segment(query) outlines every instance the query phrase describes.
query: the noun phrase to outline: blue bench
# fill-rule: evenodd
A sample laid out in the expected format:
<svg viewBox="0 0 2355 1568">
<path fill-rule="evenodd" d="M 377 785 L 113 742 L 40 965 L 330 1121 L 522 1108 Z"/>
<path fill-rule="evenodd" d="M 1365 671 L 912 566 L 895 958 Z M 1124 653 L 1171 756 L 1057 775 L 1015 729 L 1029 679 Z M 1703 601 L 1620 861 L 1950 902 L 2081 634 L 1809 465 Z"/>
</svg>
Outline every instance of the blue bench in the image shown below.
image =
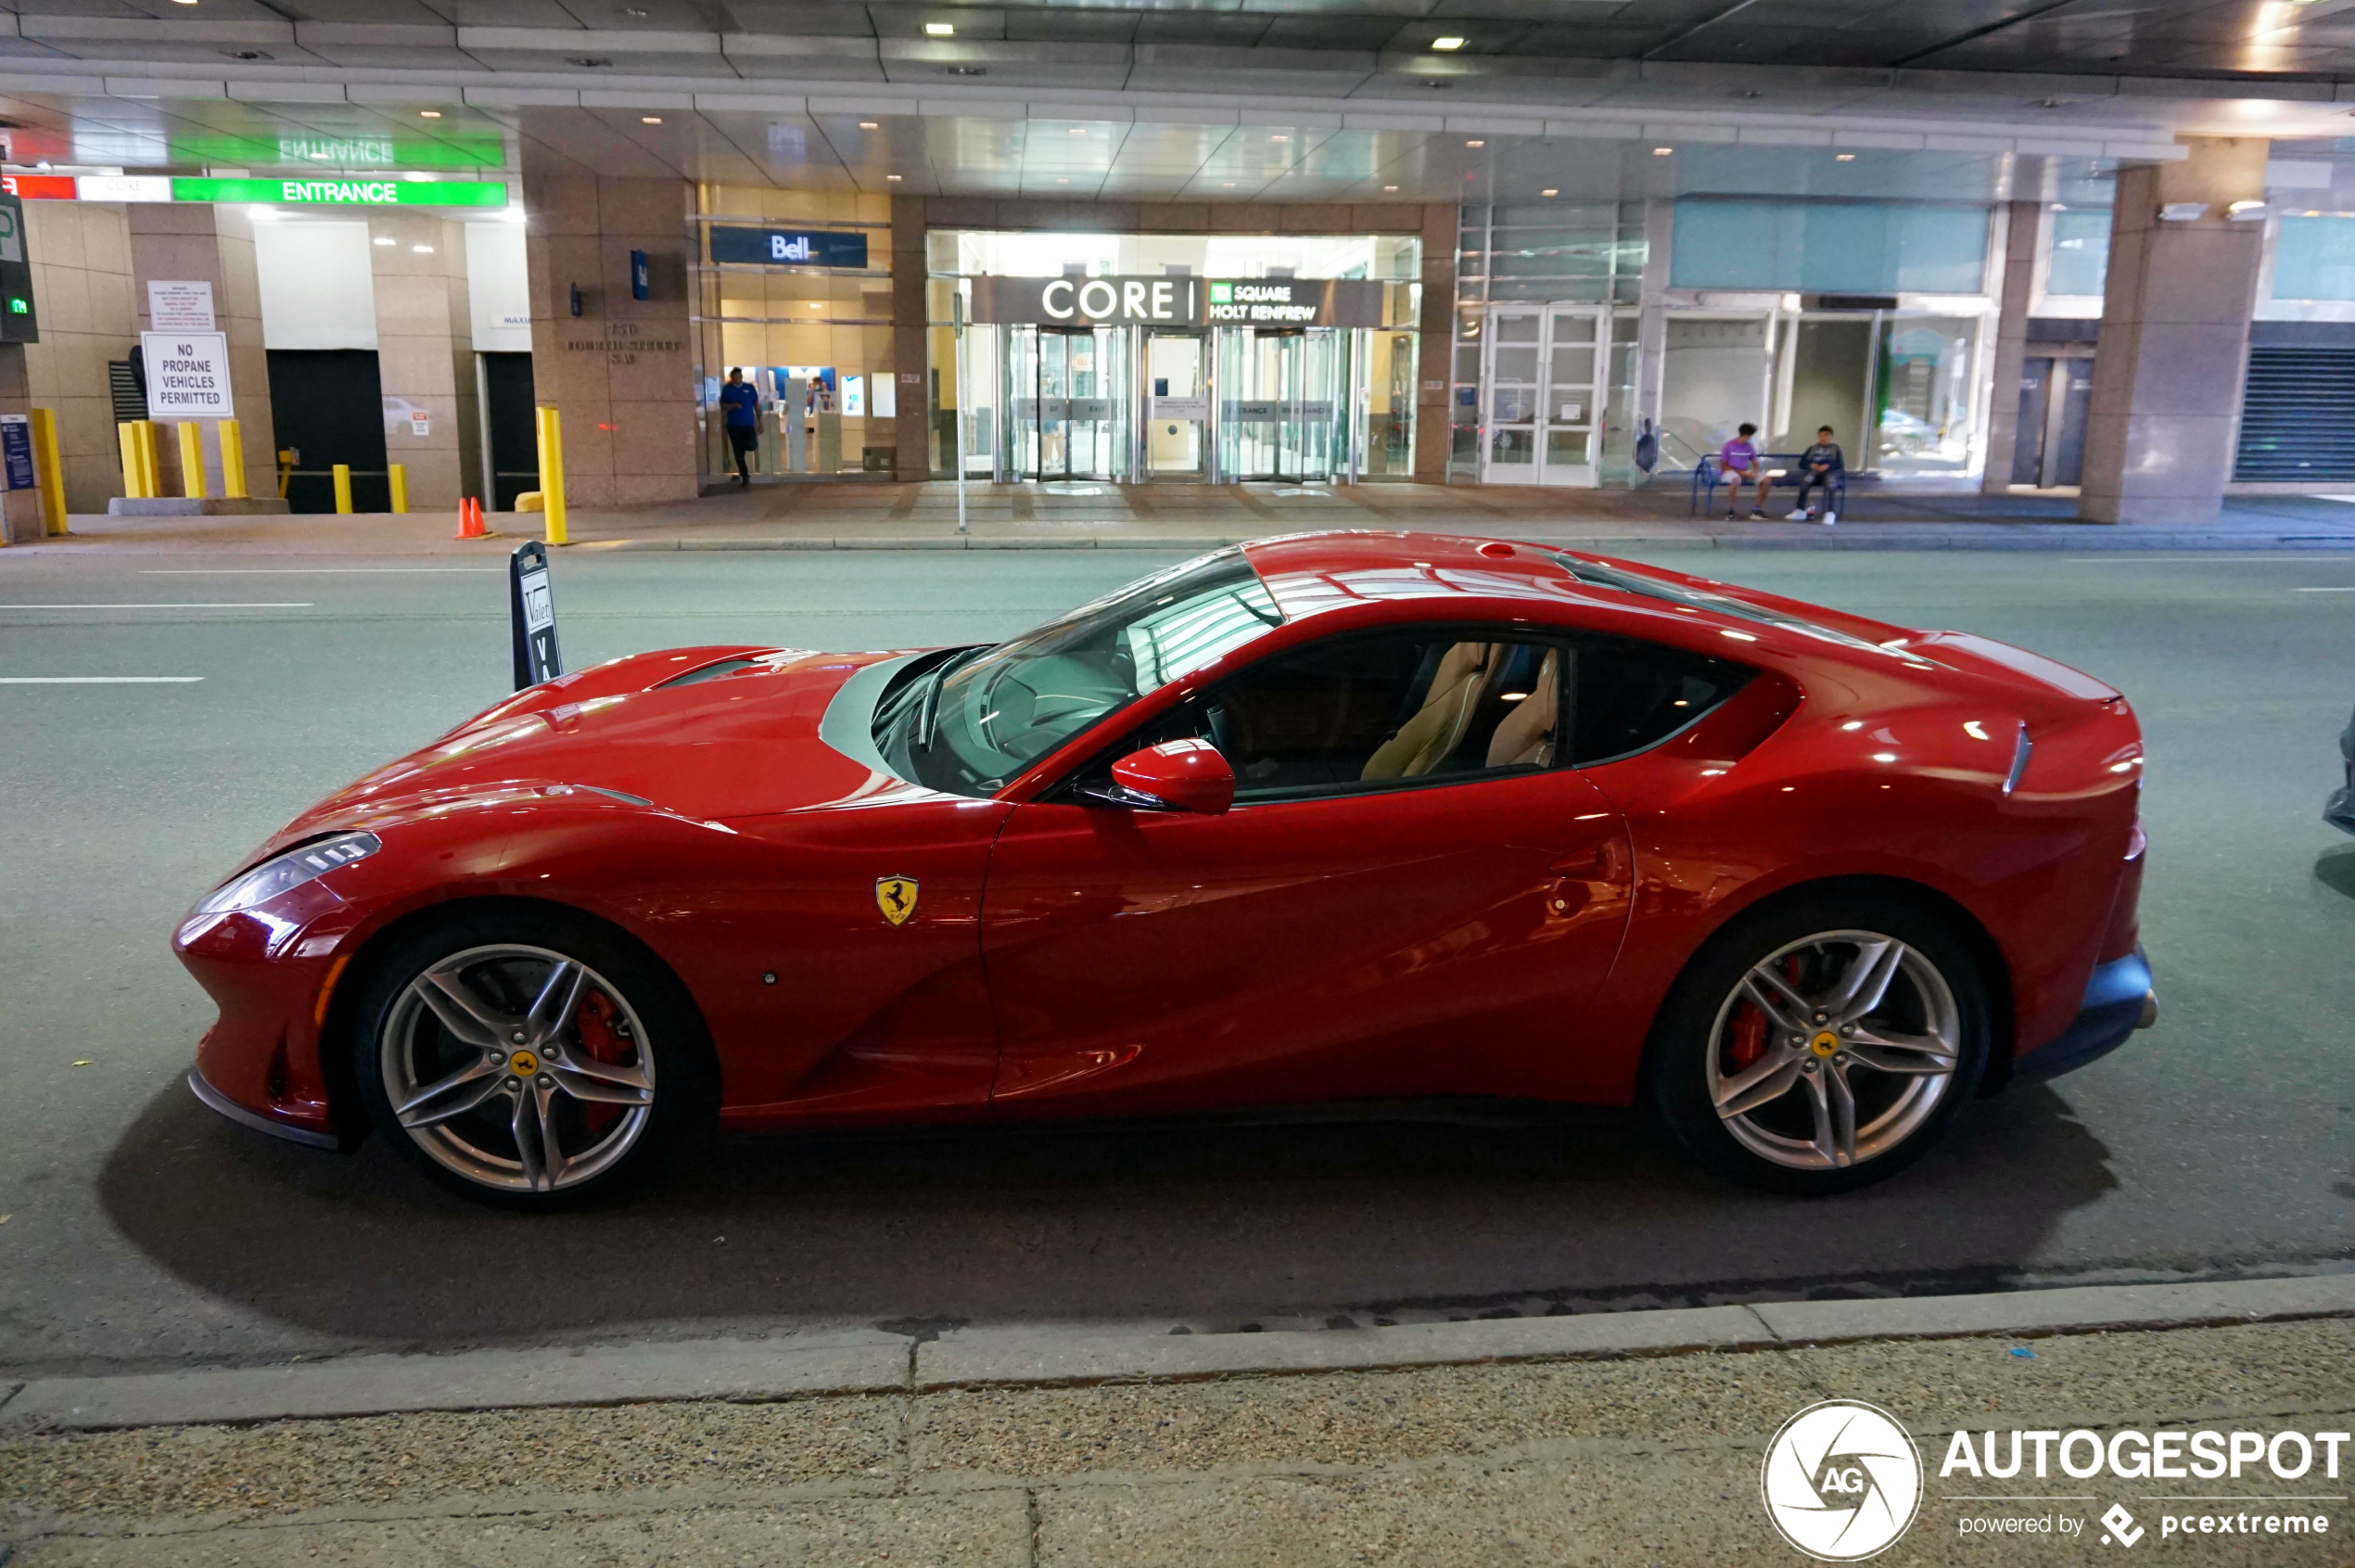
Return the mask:
<svg viewBox="0 0 2355 1568">
<path fill-rule="evenodd" d="M 1689 515 L 1699 516 L 1715 509 L 1717 490 L 1722 485 L 1727 486 L 1729 505 L 1738 501 L 1740 487 L 1730 483 L 1716 454 L 1703 454 L 1692 471 Z M 1771 473 L 1779 468 L 1783 475 L 1776 482 L 1780 488 L 1795 491 L 1802 453 L 1760 453 L 1761 461 Z M 1844 469 L 1830 479 L 1828 500 L 1823 504 L 1835 513 L 1845 510 L 1846 475 Z"/>
</svg>

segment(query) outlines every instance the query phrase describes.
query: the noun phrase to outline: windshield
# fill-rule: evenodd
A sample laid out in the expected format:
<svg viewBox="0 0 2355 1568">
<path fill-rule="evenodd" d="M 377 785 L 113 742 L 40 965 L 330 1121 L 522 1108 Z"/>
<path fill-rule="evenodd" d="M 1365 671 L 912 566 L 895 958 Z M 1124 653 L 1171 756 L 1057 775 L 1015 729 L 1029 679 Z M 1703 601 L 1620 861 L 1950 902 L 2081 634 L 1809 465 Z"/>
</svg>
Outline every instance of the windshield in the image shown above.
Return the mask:
<svg viewBox="0 0 2355 1568">
<path fill-rule="evenodd" d="M 984 796 L 1107 715 L 1254 641 L 1284 619 L 1274 600 L 1241 551 L 1229 548 L 1154 574 L 1003 644 L 955 652 L 892 694 L 875 718 L 875 736 L 884 756 L 904 775 L 935 789 Z"/>
</svg>

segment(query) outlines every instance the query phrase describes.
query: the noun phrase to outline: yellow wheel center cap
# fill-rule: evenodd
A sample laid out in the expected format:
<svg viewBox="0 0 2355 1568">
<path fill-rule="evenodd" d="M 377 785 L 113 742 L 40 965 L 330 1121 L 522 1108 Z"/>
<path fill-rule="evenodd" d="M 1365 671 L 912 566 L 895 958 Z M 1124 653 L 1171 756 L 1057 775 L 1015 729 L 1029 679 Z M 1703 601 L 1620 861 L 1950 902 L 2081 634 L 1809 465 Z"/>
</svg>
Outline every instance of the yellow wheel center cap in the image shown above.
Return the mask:
<svg viewBox="0 0 2355 1568">
<path fill-rule="evenodd" d="M 1834 1054 L 1839 1044 L 1838 1037 L 1830 1031 L 1817 1033 L 1809 1045 L 1814 1053 L 1819 1057 L 1827 1058 Z"/>
<path fill-rule="evenodd" d="M 519 1077 L 530 1078 L 536 1076 L 540 1069 L 540 1062 L 535 1054 L 528 1051 L 516 1051 L 510 1056 L 508 1064 L 511 1073 Z"/>
</svg>

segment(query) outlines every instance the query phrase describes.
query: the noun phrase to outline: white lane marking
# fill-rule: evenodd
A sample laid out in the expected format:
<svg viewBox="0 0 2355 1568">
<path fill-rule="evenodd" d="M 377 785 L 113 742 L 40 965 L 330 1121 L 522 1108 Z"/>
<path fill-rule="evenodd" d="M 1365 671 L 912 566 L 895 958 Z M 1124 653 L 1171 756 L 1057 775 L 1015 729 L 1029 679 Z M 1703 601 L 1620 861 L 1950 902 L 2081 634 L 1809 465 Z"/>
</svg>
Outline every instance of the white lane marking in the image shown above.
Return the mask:
<svg viewBox="0 0 2355 1568">
<path fill-rule="evenodd" d="M 195 683 L 206 678 L 199 676 L 75 676 L 71 677 L 0 677 L 0 684 L 121 684 L 143 683 Z"/>
<path fill-rule="evenodd" d="M 2241 564 L 2266 563 L 2286 565 L 2308 565 L 2318 559 L 2329 561 L 2345 559 L 2344 553 L 2335 546 L 2307 550 L 2285 550 L 2261 555 L 2144 555 L 2122 548 L 2115 555 L 2063 558 L 2065 564 Z M 2355 546 L 2355 540 L 2349 540 L 2349 546 Z"/>
<path fill-rule="evenodd" d="M 2355 593 L 2355 586 L 2307 586 L 2292 588 L 2294 593 Z"/>
<path fill-rule="evenodd" d="M 201 609 L 313 607 L 311 602 L 189 602 L 185 603 L 151 603 L 62 604 L 23 603 L 0 604 L 0 610 L 88 610 L 109 609 Z"/>
<path fill-rule="evenodd" d="M 485 574 L 504 575 L 506 567 L 399 567 L 269 568 L 140 568 L 139 575 L 350 575 L 361 573 L 398 574 Z"/>
</svg>

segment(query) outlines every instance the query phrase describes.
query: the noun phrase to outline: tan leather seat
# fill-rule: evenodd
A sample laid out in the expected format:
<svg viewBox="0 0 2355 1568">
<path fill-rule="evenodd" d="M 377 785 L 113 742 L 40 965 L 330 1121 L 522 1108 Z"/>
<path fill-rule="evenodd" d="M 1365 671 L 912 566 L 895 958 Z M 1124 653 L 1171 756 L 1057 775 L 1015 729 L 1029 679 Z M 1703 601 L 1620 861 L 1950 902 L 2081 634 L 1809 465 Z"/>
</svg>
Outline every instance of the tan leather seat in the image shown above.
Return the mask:
<svg viewBox="0 0 2355 1568">
<path fill-rule="evenodd" d="M 1528 695 L 1513 705 L 1496 728 L 1487 751 L 1486 767 L 1496 768 L 1523 765 L 1549 766 L 1553 758 L 1555 732 L 1559 708 L 1559 683 L 1560 653 L 1549 650 Z"/>
<path fill-rule="evenodd" d="M 1502 645 L 1459 642 L 1441 658 L 1420 709 L 1373 754 L 1360 774 L 1364 780 L 1419 777 L 1441 765 L 1461 744 L 1504 650 Z"/>
</svg>

